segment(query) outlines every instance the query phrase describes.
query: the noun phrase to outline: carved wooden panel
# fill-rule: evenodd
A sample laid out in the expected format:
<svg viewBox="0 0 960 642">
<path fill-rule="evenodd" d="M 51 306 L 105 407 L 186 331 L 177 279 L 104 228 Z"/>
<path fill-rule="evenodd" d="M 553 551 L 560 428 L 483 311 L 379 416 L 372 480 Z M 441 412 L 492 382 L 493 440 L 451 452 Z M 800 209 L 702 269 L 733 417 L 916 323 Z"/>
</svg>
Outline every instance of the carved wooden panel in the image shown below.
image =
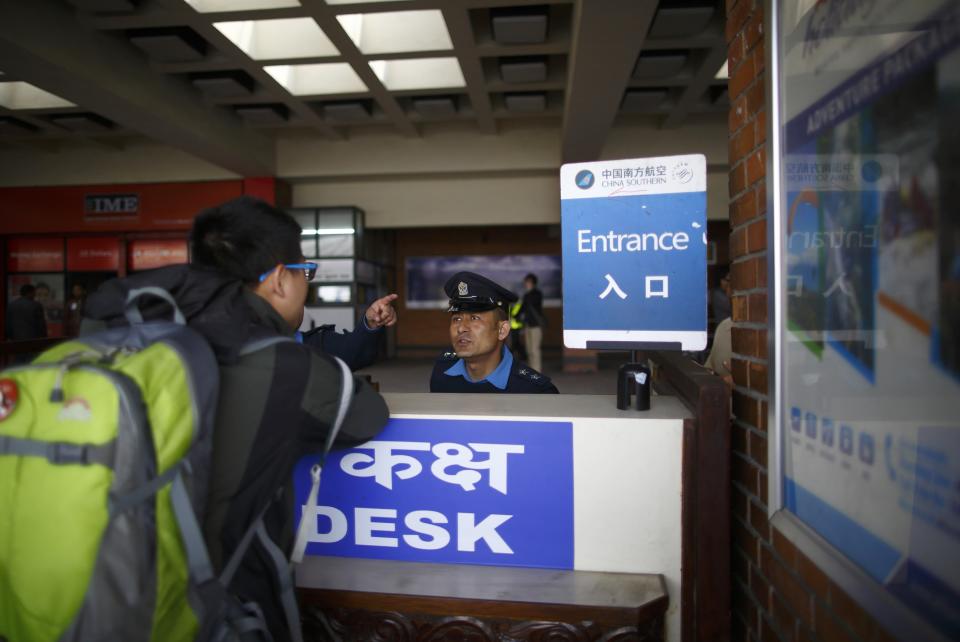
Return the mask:
<svg viewBox="0 0 960 642">
<path fill-rule="evenodd" d="M 441 616 L 418 613 L 383 612 L 358 609 L 326 608 L 318 605 L 304 605 L 303 614 L 304 638 L 306 642 L 663 642 L 663 622 L 662 615 L 635 626 L 605 628 L 593 622 L 521 621 L 472 617 L 463 615 Z"/>
</svg>

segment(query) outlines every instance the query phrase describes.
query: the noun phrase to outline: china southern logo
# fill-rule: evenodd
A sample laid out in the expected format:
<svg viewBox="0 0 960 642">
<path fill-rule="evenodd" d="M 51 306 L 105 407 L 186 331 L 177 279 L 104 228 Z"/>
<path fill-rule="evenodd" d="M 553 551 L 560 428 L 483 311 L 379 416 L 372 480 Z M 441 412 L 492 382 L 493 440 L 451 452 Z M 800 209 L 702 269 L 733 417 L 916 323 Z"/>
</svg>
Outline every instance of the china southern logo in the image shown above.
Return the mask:
<svg viewBox="0 0 960 642">
<path fill-rule="evenodd" d="M 589 170 L 583 170 L 578 172 L 575 178 L 576 185 L 581 189 L 589 189 L 594 184 L 595 178 L 593 173 Z"/>
</svg>

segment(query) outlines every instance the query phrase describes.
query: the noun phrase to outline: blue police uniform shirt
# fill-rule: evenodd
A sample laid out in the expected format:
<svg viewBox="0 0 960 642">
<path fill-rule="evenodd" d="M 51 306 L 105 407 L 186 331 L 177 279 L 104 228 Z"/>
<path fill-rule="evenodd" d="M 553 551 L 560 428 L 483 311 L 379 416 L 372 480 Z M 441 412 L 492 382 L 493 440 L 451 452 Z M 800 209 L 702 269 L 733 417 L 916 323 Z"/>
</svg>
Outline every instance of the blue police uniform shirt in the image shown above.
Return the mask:
<svg viewBox="0 0 960 642">
<path fill-rule="evenodd" d="M 453 366 L 443 372 L 449 376 L 461 376 L 471 383 L 479 383 L 486 381 L 502 391 L 506 389 L 513 361 L 512 353 L 504 345 L 502 348 L 502 356 L 501 361 L 497 368 L 483 379 L 475 381 L 471 379 L 462 358 L 457 361 Z"/>
<path fill-rule="evenodd" d="M 550 379 L 514 358 L 509 349 L 504 344 L 501 362 L 491 374 L 479 381 L 473 381 L 469 378 L 464 362 L 453 352 L 444 352 L 435 363 L 430 382 L 430 391 L 444 393 L 515 393 L 538 394 L 545 393 L 554 394 L 558 393 L 557 388 L 551 383 Z"/>
</svg>

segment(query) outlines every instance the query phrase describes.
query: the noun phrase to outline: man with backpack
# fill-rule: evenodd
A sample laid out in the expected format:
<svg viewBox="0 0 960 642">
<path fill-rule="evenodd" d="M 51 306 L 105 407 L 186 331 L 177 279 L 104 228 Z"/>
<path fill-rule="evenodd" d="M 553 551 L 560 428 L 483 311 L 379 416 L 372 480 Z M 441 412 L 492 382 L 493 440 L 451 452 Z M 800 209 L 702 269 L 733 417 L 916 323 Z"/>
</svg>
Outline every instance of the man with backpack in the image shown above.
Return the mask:
<svg viewBox="0 0 960 642">
<path fill-rule="evenodd" d="M 274 640 L 300 640 L 300 633 L 290 629 L 291 605 L 280 597 L 289 598 L 289 570 L 276 565 L 277 556 L 286 561 L 293 544 L 294 499 L 290 482 L 294 465 L 302 456 L 323 450 L 338 412 L 342 370 L 337 360 L 292 340 L 275 342 L 264 349 L 250 352 L 244 348 L 253 342 L 293 336 L 301 322 L 308 283 L 316 266 L 305 262 L 300 249 L 301 228 L 288 214 L 254 198 L 242 197 L 202 212 L 195 220 L 191 236 L 191 265 L 159 269 L 106 284 L 87 300 L 87 316 L 111 324 L 121 322 L 128 291 L 146 286 L 160 287 L 171 293 L 189 326 L 201 334 L 214 350 L 220 370 L 220 392 L 216 413 L 208 501 L 203 522 L 203 532 L 214 568 L 220 571 L 248 534 L 251 525 L 262 515 L 267 538 L 258 537 L 237 568 L 228 589 L 242 600 L 258 603 Z M 345 448 L 372 439 L 388 421 L 388 410 L 382 398 L 366 382 L 351 376 L 353 392 L 334 445 Z M 163 313 L 164 303 L 156 301 L 157 306 L 144 308 L 144 316 Z"/>
</svg>

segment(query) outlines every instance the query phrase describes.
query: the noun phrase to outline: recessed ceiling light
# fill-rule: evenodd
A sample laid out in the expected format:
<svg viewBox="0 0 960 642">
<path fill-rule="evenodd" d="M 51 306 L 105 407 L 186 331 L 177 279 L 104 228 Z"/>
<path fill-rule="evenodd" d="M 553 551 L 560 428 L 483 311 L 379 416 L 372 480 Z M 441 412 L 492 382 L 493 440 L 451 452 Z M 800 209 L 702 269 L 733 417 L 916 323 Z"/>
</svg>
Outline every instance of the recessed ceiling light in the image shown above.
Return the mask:
<svg viewBox="0 0 960 642">
<path fill-rule="evenodd" d="M 363 14 L 346 14 L 337 16 L 338 21 L 360 50 L 366 54 L 374 54 L 425 51 L 448 50 L 453 48 L 441 11 L 437 9 L 432 10 L 404 11 Z"/>
<path fill-rule="evenodd" d="M 729 79 L 728 62 L 726 59 L 723 64 L 716 74 L 714 79 Z"/>
<path fill-rule="evenodd" d="M 57 96 L 25 82 L 15 81 L 13 82 L 0 82 L 0 106 L 13 110 L 26 109 L 43 109 L 75 106 L 76 105 Z"/>
<path fill-rule="evenodd" d="M 321 63 L 322 64 L 287 65 L 265 66 L 264 70 L 293 95 L 323 95 L 365 92 L 368 88 L 348 63 Z"/>
<path fill-rule="evenodd" d="M 438 89 L 460 87 L 465 86 L 465 81 L 457 57 L 443 57 L 441 58 L 430 58 L 370 61 L 370 66 L 387 89 L 394 91 L 425 89 Z"/>
<path fill-rule="evenodd" d="M 197 12 L 202 13 L 254 10 L 293 7 L 300 6 L 299 0 L 186 0 Z"/>
<path fill-rule="evenodd" d="M 246 54 L 255 60 L 331 56 L 338 55 L 338 51 L 313 19 L 308 17 L 247 21 L 218 22 L 213 25 Z"/>
</svg>

